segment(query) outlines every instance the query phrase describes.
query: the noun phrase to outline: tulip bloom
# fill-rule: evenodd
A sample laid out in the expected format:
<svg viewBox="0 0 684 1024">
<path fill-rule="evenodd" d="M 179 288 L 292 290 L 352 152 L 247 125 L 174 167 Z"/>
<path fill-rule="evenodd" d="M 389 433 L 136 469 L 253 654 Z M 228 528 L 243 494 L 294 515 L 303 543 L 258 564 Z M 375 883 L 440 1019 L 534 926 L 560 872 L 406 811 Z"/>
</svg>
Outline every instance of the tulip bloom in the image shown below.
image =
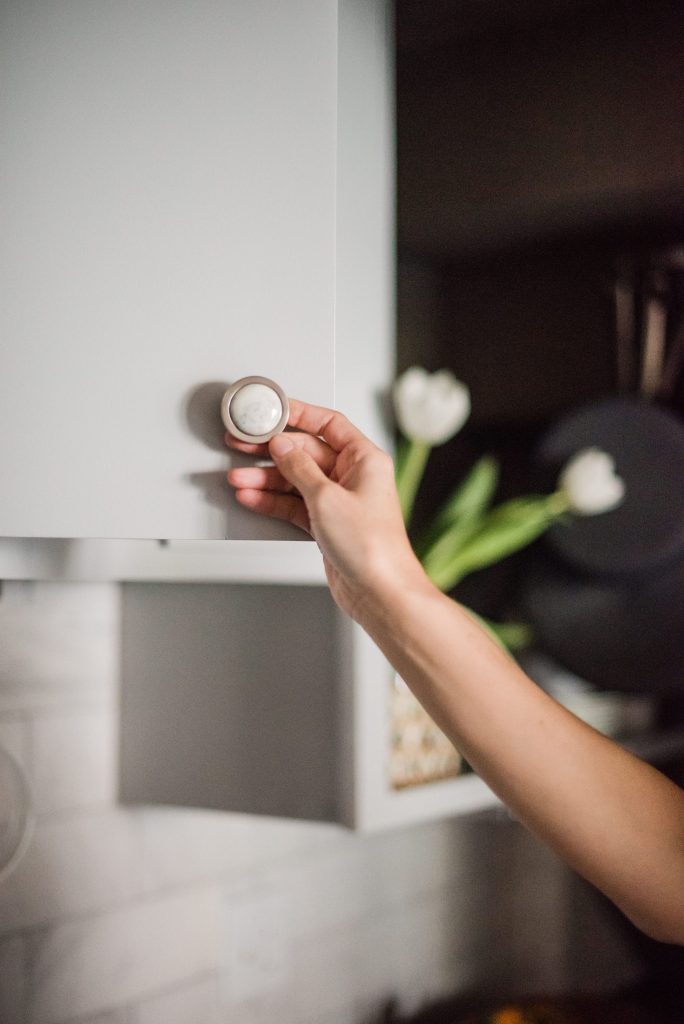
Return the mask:
<svg viewBox="0 0 684 1024">
<path fill-rule="evenodd" d="M 447 369 L 431 374 L 419 367 L 410 367 L 395 382 L 392 394 L 397 424 L 406 441 L 397 465 L 397 486 L 405 522 L 409 520 L 415 498 L 431 448 L 449 441 L 461 428 L 470 414 L 471 403 L 469 389 Z"/>
<path fill-rule="evenodd" d="M 578 515 L 592 515 L 604 513 L 616 507 L 623 501 L 625 494 L 625 483 L 616 473 L 614 459 L 605 452 L 595 447 L 579 450 L 569 461 L 559 477 L 559 489 L 566 497 L 569 510 Z"/>
</svg>

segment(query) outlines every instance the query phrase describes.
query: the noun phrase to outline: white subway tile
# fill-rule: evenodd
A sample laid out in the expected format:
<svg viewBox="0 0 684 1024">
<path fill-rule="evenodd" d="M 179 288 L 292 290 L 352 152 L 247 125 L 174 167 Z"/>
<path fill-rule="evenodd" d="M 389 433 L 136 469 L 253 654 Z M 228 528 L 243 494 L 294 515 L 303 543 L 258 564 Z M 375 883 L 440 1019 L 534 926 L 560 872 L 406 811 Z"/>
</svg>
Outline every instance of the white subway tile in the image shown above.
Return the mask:
<svg viewBox="0 0 684 1024">
<path fill-rule="evenodd" d="M 39 819 L 29 848 L 14 872 L 0 887 L 0 931 L 4 932 L 58 921 L 63 918 L 114 906 L 129 899 L 140 891 L 141 883 L 139 822 L 136 814 L 114 809 L 102 811 L 64 815 Z"/>
<path fill-rule="evenodd" d="M 371 889 L 373 902 L 380 908 L 450 886 L 468 866 L 464 856 L 468 834 L 461 824 L 450 821 L 440 821 L 416 827 L 405 828 L 369 838 L 365 854 L 372 877 Z"/>
<path fill-rule="evenodd" d="M 288 894 L 278 888 L 262 883 L 238 895 L 232 891 L 226 891 L 223 913 L 224 938 L 222 944 L 224 952 L 222 959 L 222 992 L 224 999 L 233 1004 L 244 1003 L 266 995 L 286 992 L 292 977 L 292 953 L 291 906 Z"/>
<path fill-rule="evenodd" d="M 331 1014 L 357 1013 L 362 1020 L 360 1007 L 380 1007 L 392 997 L 400 997 L 404 1005 L 414 1008 L 444 992 L 467 986 L 472 976 L 472 965 L 463 952 L 463 941 L 470 923 L 463 918 L 457 897 L 444 892 L 436 891 L 402 905 L 397 903 L 382 914 L 367 907 L 367 912 L 355 922 L 350 921 L 330 931 L 309 934 L 296 944 L 293 988 L 297 995 L 297 1010 L 303 1022 L 315 1021 Z"/>
<path fill-rule="evenodd" d="M 227 1019 L 220 1005 L 218 977 L 213 975 L 177 989 L 159 994 L 140 1003 L 136 1009 L 136 1024 L 225 1024 Z"/>
<path fill-rule="evenodd" d="M 374 872 L 371 859 L 364 855 L 364 845 L 352 838 L 351 842 L 343 842 L 333 849 L 325 850 L 284 866 L 270 875 L 271 882 L 288 893 L 292 910 L 292 930 L 295 935 L 302 936 L 356 922 L 363 918 L 372 904 Z"/>
<path fill-rule="evenodd" d="M 452 823 L 442 822 L 372 837 L 344 834 L 338 836 L 337 841 L 305 853 L 297 859 L 275 866 L 269 874 L 270 882 L 289 892 L 293 909 L 292 929 L 296 935 L 303 936 L 381 916 L 387 909 L 458 885 L 463 878 L 469 878 L 469 863 L 464 857 L 464 840 Z M 472 888 L 469 880 L 463 887 L 469 892 Z"/>
<path fill-rule="evenodd" d="M 235 834 L 239 839 L 241 864 L 259 869 L 263 866 L 286 863 L 291 860 L 297 862 L 312 851 L 334 848 L 349 834 L 339 826 L 323 823 L 281 819 L 242 814 L 233 816 Z"/>
<path fill-rule="evenodd" d="M 149 893 L 163 888 L 185 885 L 200 879 L 225 875 L 245 862 L 243 831 L 228 813 L 172 808 L 151 808 L 141 811 L 140 819 L 143 887 Z"/>
<path fill-rule="evenodd" d="M 303 856 L 316 851 L 335 848 L 350 837 L 349 831 L 335 824 L 268 818 L 257 818 L 247 815 L 238 816 L 244 833 L 244 847 L 250 863 L 264 863 L 283 862 L 291 858 L 298 860 Z"/>
<path fill-rule="evenodd" d="M 161 888 L 186 884 L 204 878 L 234 876 L 243 873 L 252 874 L 307 852 L 312 848 L 331 846 L 338 839 L 338 832 L 327 827 L 298 822 L 289 822 L 221 812 L 168 808 L 145 809 L 142 820 L 144 886 L 150 893 Z"/>
<path fill-rule="evenodd" d="M 355 928 L 341 928 L 304 939 L 295 945 L 294 954 L 292 989 L 294 993 L 294 1006 L 297 1018 L 316 1020 L 327 1015 L 340 1013 L 352 1006 L 359 995 L 359 985 L 364 973 L 362 954 Z"/>
<path fill-rule="evenodd" d="M 25 940 L 21 937 L 17 936 L 0 941 L 0 1021 L 4 1024 L 24 1024 L 25 1018 L 26 978 L 26 955 Z"/>
<path fill-rule="evenodd" d="M 0 604 L 0 711 L 34 710 L 45 707 L 62 706 L 67 702 L 84 701 L 101 703 L 114 695 L 118 676 L 119 626 L 119 594 L 116 584 L 6 583 Z"/>
<path fill-rule="evenodd" d="M 31 974 L 32 984 L 29 1002 L 28 1024 L 58 1024 L 71 1018 L 99 1012 L 118 1005 L 123 1006 L 217 969 L 219 938 L 219 911 L 220 893 L 211 886 L 162 899 L 139 903 L 111 913 L 61 925 L 47 931 L 35 941 Z"/>
<path fill-rule="evenodd" d="M 294 1002 L 292 992 L 288 990 L 267 994 L 255 999 L 235 1005 L 231 1005 L 229 1011 L 224 1008 L 222 1020 L 223 1024 L 272 1024 L 276 1022 L 280 1024 L 298 1024 L 299 1018 L 294 1007 Z"/>
<path fill-rule="evenodd" d="M 367 918 L 357 930 L 356 939 L 360 954 L 361 967 L 357 981 L 357 995 L 370 999 L 380 994 L 398 996 L 416 1005 L 445 991 L 454 991 L 469 984 L 472 972 L 472 963 L 468 943 L 468 932 L 478 924 L 468 916 L 468 899 L 459 889 L 432 893 L 405 903 L 394 905 L 383 914 Z"/>
<path fill-rule="evenodd" d="M 118 760 L 116 719 L 113 709 L 97 710 L 74 710 L 67 714 L 54 713 L 41 715 L 33 720 L 31 735 L 33 755 L 33 784 L 36 812 L 44 813 L 104 804 L 115 800 L 117 792 L 117 770 Z"/>
<path fill-rule="evenodd" d="M 387 913 L 377 913 L 365 921 L 357 930 L 357 940 L 361 953 L 361 968 L 357 985 L 357 997 L 370 999 L 382 994 L 388 997 L 396 994 L 398 978 L 406 969 L 405 935 L 401 928 L 398 918 L 398 908 L 394 907 Z"/>
</svg>

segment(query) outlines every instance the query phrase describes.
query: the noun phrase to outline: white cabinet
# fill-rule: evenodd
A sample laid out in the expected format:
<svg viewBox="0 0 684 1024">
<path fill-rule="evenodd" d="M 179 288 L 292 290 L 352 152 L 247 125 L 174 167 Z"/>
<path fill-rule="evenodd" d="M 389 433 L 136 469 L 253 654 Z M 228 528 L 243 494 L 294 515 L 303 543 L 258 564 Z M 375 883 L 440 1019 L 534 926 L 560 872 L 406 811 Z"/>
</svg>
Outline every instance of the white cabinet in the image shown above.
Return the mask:
<svg viewBox="0 0 684 1024">
<path fill-rule="evenodd" d="M 392 134 L 385 4 L 372 0 L 198 0 L 186 4 L 169 0 L 59 0 L 17 0 L 3 5 L 0 17 L 0 133 L 2 137 L 0 271 L 0 537 L 250 539 L 293 537 L 292 530 L 249 514 L 234 503 L 224 478 L 229 462 L 217 404 L 227 384 L 244 375 L 262 374 L 277 380 L 289 394 L 320 404 L 342 404 L 354 379 L 354 410 L 370 431 L 378 430 L 373 393 L 387 384 L 391 364 Z"/>
<path fill-rule="evenodd" d="M 386 0 L 139 0 L 19 0 L 3 5 L 0 26 L 3 231 L 0 254 L 0 579 L 122 580 L 122 796 L 130 801 L 161 802 L 324 819 L 369 828 L 453 813 L 496 801 L 476 777 L 394 793 L 388 777 L 390 668 L 370 640 L 331 605 L 318 550 L 283 525 L 267 522 L 237 507 L 224 483 L 229 461 L 217 412 L 221 392 L 234 378 L 257 373 L 274 378 L 292 395 L 343 409 L 367 434 L 387 445 L 382 399 L 394 374 L 394 166 L 391 38 Z"/>
</svg>

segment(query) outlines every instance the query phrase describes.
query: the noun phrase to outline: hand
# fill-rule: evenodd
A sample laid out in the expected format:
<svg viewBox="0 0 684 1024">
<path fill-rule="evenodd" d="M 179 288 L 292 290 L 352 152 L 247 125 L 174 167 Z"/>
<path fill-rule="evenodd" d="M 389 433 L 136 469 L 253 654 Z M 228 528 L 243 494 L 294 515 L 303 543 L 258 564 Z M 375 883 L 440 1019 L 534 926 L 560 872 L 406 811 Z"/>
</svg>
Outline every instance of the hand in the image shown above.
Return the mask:
<svg viewBox="0 0 684 1024">
<path fill-rule="evenodd" d="M 333 597 L 343 610 L 361 622 L 365 603 L 394 586 L 405 586 L 408 580 L 425 577 L 411 549 L 405 529 L 394 482 L 394 469 L 391 457 L 376 446 L 340 413 L 291 399 L 289 424 L 294 430 L 276 436 L 266 445 L 247 444 L 226 435 L 226 442 L 237 451 L 272 457 L 274 467 L 249 467 L 230 469 L 228 479 L 241 503 L 259 513 L 292 522 L 313 537 L 323 554 L 327 577 Z"/>
</svg>

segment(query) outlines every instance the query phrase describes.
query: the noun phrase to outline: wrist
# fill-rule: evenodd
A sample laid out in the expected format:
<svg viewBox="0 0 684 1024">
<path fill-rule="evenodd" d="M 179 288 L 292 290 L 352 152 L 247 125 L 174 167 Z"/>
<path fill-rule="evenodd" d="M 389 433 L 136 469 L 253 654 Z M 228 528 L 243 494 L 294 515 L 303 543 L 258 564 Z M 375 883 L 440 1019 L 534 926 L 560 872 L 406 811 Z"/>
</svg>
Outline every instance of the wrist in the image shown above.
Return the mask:
<svg viewBox="0 0 684 1024">
<path fill-rule="evenodd" d="M 359 623 L 371 633 L 376 625 L 386 624 L 389 620 L 400 619 L 405 605 L 411 606 L 420 595 L 440 594 L 428 578 L 422 566 L 412 550 L 408 550 L 402 557 L 384 560 L 372 567 L 368 574 L 362 597 L 359 603 Z"/>
</svg>

